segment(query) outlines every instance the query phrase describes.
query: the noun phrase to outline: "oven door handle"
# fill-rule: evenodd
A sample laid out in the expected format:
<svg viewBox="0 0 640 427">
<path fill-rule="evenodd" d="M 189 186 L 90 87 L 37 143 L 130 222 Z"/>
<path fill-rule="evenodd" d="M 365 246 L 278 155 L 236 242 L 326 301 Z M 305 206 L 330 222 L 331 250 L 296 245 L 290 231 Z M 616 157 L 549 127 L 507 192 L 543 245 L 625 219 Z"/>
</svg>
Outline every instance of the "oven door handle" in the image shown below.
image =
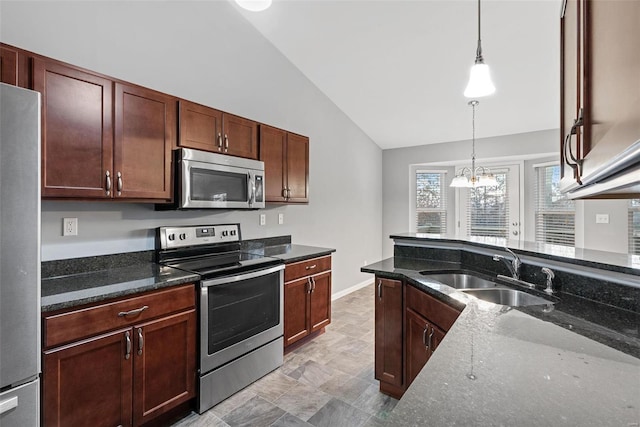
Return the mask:
<svg viewBox="0 0 640 427">
<path fill-rule="evenodd" d="M 235 282 L 254 278 L 266 275 L 282 270 L 285 268 L 284 264 L 280 264 L 269 268 L 256 270 L 255 270 L 242 274 L 235 275 L 231 275 L 213 279 L 205 280 L 202 281 L 201 286 L 204 287 L 217 286 L 215 285 L 227 284 Z"/>
</svg>

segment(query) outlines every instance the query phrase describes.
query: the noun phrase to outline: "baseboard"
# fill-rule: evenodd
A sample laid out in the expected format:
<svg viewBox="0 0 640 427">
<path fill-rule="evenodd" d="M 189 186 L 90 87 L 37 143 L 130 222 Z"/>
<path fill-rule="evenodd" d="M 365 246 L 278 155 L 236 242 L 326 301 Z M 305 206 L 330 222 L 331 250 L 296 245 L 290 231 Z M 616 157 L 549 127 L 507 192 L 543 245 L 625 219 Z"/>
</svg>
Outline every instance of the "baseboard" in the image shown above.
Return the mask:
<svg viewBox="0 0 640 427">
<path fill-rule="evenodd" d="M 339 292 L 332 294 L 332 301 L 333 301 L 351 293 L 356 291 L 369 285 L 373 283 L 373 279 L 369 279 L 348 288 Z"/>
</svg>

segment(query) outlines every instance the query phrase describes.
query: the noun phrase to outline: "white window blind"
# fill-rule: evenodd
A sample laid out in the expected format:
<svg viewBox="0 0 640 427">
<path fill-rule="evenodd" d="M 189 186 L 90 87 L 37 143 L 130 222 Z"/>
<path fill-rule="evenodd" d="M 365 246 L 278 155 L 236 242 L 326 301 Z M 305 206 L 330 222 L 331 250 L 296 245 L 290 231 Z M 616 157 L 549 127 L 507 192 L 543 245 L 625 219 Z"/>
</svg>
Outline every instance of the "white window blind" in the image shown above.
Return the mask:
<svg viewBox="0 0 640 427">
<path fill-rule="evenodd" d="M 446 199 L 445 176 L 444 172 L 434 172 L 417 170 L 415 178 L 416 182 L 416 231 L 420 233 L 431 233 L 442 234 L 446 233 Z"/>
<path fill-rule="evenodd" d="M 629 254 L 636 255 L 640 255 L 640 199 L 631 199 L 629 205 L 628 219 L 629 241 Z"/>
<path fill-rule="evenodd" d="M 509 193 L 507 177 L 508 171 L 503 171 L 492 169 L 492 173 L 496 176 L 497 185 L 484 187 L 474 187 L 469 189 L 469 196 L 467 202 L 467 232 L 469 236 L 481 236 L 509 238 Z"/>
<path fill-rule="evenodd" d="M 535 241 L 540 242 L 568 246 L 575 246 L 575 203 L 560 192 L 559 184 L 560 180 L 560 165 L 547 165 L 536 167 L 536 178 L 535 195 L 536 201 L 535 222 Z"/>
</svg>

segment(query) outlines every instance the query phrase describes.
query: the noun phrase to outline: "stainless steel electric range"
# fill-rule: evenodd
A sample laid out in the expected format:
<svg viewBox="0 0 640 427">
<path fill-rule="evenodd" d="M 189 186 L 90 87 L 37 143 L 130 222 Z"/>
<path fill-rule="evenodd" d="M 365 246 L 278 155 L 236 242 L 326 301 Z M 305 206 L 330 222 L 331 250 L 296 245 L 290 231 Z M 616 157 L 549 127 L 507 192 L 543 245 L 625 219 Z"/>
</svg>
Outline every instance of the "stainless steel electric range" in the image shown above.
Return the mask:
<svg viewBox="0 0 640 427">
<path fill-rule="evenodd" d="M 241 252 L 240 224 L 173 227 L 159 227 L 156 234 L 158 263 L 201 275 L 199 302 L 200 336 L 199 345 L 200 353 L 198 411 L 203 412 L 280 366 L 283 362 L 283 277 L 284 265 L 281 260 Z"/>
</svg>

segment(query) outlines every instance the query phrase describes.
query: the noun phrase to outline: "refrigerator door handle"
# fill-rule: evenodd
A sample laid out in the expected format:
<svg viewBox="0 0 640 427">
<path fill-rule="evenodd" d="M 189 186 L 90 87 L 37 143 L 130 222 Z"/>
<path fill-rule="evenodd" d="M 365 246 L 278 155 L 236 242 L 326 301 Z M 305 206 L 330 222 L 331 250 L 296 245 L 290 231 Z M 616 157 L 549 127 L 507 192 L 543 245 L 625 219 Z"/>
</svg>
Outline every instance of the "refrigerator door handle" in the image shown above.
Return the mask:
<svg viewBox="0 0 640 427">
<path fill-rule="evenodd" d="M 17 407 L 18 407 L 18 396 L 14 396 L 10 398 L 0 402 L 0 415 L 1 415 Z"/>
</svg>

